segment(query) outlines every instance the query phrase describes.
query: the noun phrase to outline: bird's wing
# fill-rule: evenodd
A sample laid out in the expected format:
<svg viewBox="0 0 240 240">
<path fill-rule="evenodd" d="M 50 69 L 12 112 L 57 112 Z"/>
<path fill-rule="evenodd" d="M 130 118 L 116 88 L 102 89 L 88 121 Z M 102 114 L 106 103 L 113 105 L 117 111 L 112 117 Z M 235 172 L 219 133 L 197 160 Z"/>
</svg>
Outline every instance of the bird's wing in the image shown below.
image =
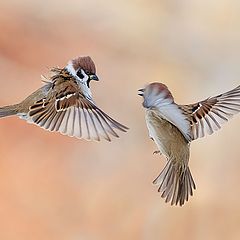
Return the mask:
<svg viewBox="0 0 240 240">
<path fill-rule="evenodd" d="M 114 129 L 117 129 L 125 132 L 128 128 L 114 120 L 95 105 L 91 99 L 87 99 L 84 95 L 76 82 L 68 80 L 56 82 L 53 86 L 47 97 L 36 102 L 31 106 L 28 114 L 30 122 L 34 123 L 47 130 L 60 132 L 65 135 L 72 136 L 89 140 L 94 140 L 99 141 L 102 137 L 109 141 L 111 140 L 109 135 L 118 136 Z"/>
<path fill-rule="evenodd" d="M 186 105 L 181 105 L 180 108 L 188 118 L 191 126 L 192 140 L 194 140 L 203 137 L 207 134 L 211 135 L 213 133 L 221 128 L 221 126 L 236 114 L 240 112 L 240 85 L 232 90 L 214 97 L 209 98 L 205 100 L 194 104 Z"/>
<path fill-rule="evenodd" d="M 179 107 L 178 105 L 174 103 L 164 105 L 166 104 L 161 105 L 161 102 L 160 101 L 153 109 L 157 108 L 157 111 L 154 112 L 158 115 L 159 115 L 160 118 L 164 118 L 165 119 L 178 128 L 178 129 L 183 135 L 188 142 L 190 142 L 192 139 L 191 130 L 189 122 L 187 118 L 183 112 Z"/>
</svg>

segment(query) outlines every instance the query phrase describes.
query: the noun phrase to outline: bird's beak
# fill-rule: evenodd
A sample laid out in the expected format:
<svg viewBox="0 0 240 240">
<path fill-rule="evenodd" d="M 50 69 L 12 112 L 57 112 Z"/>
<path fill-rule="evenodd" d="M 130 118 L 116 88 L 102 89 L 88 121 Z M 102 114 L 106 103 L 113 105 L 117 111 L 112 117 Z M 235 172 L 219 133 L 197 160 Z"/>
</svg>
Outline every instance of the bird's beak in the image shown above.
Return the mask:
<svg viewBox="0 0 240 240">
<path fill-rule="evenodd" d="M 89 74 L 89 79 L 92 80 L 99 81 L 99 78 L 94 74 L 90 75 Z"/>
<path fill-rule="evenodd" d="M 144 90 L 145 89 L 139 89 L 138 91 L 138 95 L 141 96 L 143 96 Z"/>
</svg>

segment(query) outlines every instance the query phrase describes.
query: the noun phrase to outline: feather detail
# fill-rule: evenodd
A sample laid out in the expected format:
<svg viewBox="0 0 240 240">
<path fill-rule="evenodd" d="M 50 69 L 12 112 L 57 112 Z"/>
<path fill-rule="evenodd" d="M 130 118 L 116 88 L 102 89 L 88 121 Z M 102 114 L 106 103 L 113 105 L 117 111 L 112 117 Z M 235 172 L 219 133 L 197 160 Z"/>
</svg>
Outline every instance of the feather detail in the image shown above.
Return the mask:
<svg viewBox="0 0 240 240">
<path fill-rule="evenodd" d="M 66 95 L 62 95 L 59 91 L 54 98 L 52 97 L 47 100 L 45 98 L 36 102 L 35 104 L 31 106 L 28 114 L 29 122 L 34 123 L 47 130 L 52 131 L 57 131 L 65 135 L 71 136 L 79 138 L 83 138 L 87 140 L 91 140 L 100 141 L 101 137 L 109 141 L 111 140 L 109 135 L 113 136 L 118 137 L 118 135 L 114 129 L 117 129 L 125 132 L 128 128 L 121 124 L 116 121 L 110 117 L 100 109 L 92 102 L 87 99 L 79 92 L 72 93 L 73 89 L 69 88 L 70 92 L 65 89 Z"/>
<path fill-rule="evenodd" d="M 188 201 L 189 197 L 193 195 L 193 190 L 197 188 L 196 187 L 189 168 L 187 165 L 186 167 L 183 165 L 177 164 L 171 159 L 169 159 L 166 165 L 160 174 L 153 182 L 155 184 L 159 186 L 158 191 L 163 194 L 161 194 L 161 198 L 165 198 L 165 202 L 171 202 L 171 205 L 178 205 L 178 203 L 181 207 L 185 202 L 186 201 Z"/>
<path fill-rule="evenodd" d="M 189 122 L 191 126 L 192 140 L 194 140 L 203 137 L 208 134 L 210 135 L 221 128 L 223 124 L 233 117 L 236 114 L 240 112 L 240 86 L 239 86 L 232 90 L 214 97 L 209 98 L 197 103 L 188 105 L 180 105 L 180 109 L 183 111 Z"/>
<path fill-rule="evenodd" d="M 168 121 L 179 129 L 182 134 L 183 134 L 187 141 L 191 141 L 191 131 L 189 122 L 183 112 L 174 101 L 173 96 L 165 85 L 161 83 L 151 83 L 143 90 L 143 94 L 144 98 L 143 106 L 147 109 L 157 110 L 158 111 L 154 111 L 159 115 L 159 117 L 163 118 Z"/>
</svg>

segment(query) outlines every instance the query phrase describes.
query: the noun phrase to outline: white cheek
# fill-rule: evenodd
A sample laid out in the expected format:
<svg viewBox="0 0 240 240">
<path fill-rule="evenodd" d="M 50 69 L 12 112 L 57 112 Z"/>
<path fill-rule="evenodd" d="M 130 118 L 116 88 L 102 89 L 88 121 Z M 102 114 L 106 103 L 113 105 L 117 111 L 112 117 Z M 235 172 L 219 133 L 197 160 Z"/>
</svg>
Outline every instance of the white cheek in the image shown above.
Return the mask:
<svg viewBox="0 0 240 240">
<path fill-rule="evenodd" d="M 88 76 L 82 69 L 81 72 L 83 74 L 84 78 L 82 78 L 82 79 L 78 77 L 74 68 L 73 69 L 73 65 L 71 61 L 70 61 L 66 67 L 66 68 L 70 74 L 76 78 L 76 80 L 77 80 L 82 83 L 83 83 L 87 82 L 88 78 Z"/>
<path fill-rule="evenodd" d="M 89 78 L 87 74 L 82 70 L 81 71 L 81 72 L 84 77 L 83 79 L 80 79 L 80 81 L 85 82 L 87 82 L 88 78 Z"/>
<path fill-rule="evenodd" d="M 66 68 L 71 75 L 75 77 L 77 77 L 75 69 L 73 67 L 72 62 L 69 62 L 67 66 L 66 67 Z"/>
</svg>

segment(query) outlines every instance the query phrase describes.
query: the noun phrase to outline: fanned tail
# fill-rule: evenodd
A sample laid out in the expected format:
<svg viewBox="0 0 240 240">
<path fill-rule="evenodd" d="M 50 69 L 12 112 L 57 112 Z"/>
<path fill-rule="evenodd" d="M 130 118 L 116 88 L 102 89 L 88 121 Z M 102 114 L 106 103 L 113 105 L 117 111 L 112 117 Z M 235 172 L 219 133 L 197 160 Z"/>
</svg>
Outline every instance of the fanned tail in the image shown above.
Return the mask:
<svg viewBox="0 0 240 240">
<path fill-rule="evenodd" d="M 182 206 L 186 200 L 187 202 L 190 194 L 191 197 L 193 194 L 193 188 L 195 191 L 196 187 L 193 178 L 190 171 L 189 167 L 181 164 L 175 163 L 171 160 L 168 160 L 167 164 L 166 165 L 160 174 L 153 182 L 155 184 L 159 185 L 159 189 L 157 190 L 161 193 L 161 197 L 165 199 L 166 203 L 171 201 L 171 205 L 178 205 Z"/>
<path fill-rule="evenodd" d="M 0 118 L 6 117 L 14 115 L 18 114 L 17 113 L 17 112 L 16 108 L 17 110 L 16 106 L 18 105 L 10 105 L 12 106 L 8 106 L 0 107 Z"/>
</svg>

